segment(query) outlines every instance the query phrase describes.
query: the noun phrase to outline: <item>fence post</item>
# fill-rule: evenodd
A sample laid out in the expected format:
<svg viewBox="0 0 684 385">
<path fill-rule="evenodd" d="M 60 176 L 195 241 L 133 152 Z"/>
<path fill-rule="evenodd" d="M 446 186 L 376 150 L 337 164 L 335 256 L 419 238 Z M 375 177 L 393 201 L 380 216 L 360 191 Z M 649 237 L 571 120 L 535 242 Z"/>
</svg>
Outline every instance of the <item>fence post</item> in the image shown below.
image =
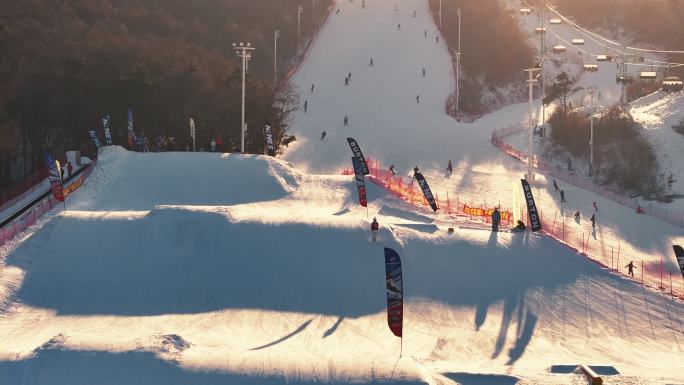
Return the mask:
<svg viewBox="0 0 684 385">
<path fill-rule="evenodd" d="M 644 284 L 644 275 L 643 260 L 641 262 L 641 281 L 643 287 Z"/>
<path fill-rule="evenodd" d="M 670 292 L 671 296 L 673 296 L 673 292 L 672 277 L 672 271 L 669 271 L 670 287 Z"/>
<path fill-rule="evenodd" d="M 614 269 L 614 262 L 613 264 L 614 252 L 612 245 L 611 248 L 611 270 Z"/>
<path fill-rule="evenodd" d="M 660 289 L 662 290 L 664 288 L 663 285 L 663 259 L 661 256 L 660 267 Z"/>
</svg>

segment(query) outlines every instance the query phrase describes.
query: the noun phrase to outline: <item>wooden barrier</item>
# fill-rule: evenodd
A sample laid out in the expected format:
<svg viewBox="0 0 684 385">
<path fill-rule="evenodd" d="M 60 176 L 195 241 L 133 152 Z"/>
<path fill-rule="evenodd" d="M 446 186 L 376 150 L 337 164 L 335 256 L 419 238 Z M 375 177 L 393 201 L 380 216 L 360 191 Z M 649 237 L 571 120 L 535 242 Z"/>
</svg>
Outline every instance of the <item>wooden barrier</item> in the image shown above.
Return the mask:
<svg viewBox="0 0 684 385">
<path fill-rule="evenodd" d="M 581 371 L 591 380 L 592 385 L 602 385 L 603 383 L 602 378 L 595 373 L 590 367 L 584 364 L 580 364 Z"/>
</svg>

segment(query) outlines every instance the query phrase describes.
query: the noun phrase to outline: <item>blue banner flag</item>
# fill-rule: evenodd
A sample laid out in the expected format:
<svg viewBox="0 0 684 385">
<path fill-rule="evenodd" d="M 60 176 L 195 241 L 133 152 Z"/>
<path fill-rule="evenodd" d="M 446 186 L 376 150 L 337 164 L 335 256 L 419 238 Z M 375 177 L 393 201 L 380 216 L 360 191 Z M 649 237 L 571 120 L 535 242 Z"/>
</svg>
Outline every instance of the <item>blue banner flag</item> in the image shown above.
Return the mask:
<svg viewBox="0 0 684 385">
<path fill-rule="evenodd" d="M 392 248 L 384 248 L 385 257 L 386 277 L 387 304 L 388 320 L 388 325 L 393 334 L 398 337 L 402 337 L 403 319 L 403 281 L 400 256 Z"/>
</svg>

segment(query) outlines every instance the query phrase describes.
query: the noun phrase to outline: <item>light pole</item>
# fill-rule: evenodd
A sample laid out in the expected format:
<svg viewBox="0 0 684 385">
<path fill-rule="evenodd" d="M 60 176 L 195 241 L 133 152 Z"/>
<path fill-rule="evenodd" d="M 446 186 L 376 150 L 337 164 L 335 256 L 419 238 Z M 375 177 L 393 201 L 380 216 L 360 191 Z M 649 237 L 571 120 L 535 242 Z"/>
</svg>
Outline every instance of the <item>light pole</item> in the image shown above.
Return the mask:
<svg viewBox="0 0 684 385">
<path fill-rule="evenodd" d="M 248 62 L 251 58 L 252 52 L 254 52 L 255 48 L 251 46 L 251 43 L 246 43 L 240 42 L 238 46 L 237 42 L 232 44 L 236 53 L 242 60 L 242 91 L 241 124 L 241 152 L 244 153 L 245 151 L 245 87 L 246 67 Z"/>
<path fill-rule="evenodd" d="M 439 21 L 440 29 L 442 26 L 442 0 L 440 0 L 439 3 Z"/>
<path fill-rule="evenodd" d="M 591 97 L 590 120 L 590 155 L 589 176 L 591 177 L 593 172 L 594 156 L 594 131 L 593 127 L 594 109 L 594 93 L 596 88 L 592 86 L 593 87 L 589 87 L 589 93 Z"/>
<path fill-rule="evenodd" d="M 277 82 L 277 43 L 279 36 L 279 31 L 277 28 L 274 33 L 274 89 L 276 88 Z"/>
<path fill-rule="evenodd" d="M 301 15 L 303 11 L 303 9 L 302 5 L 299 5 L 298 8 L 297 24 L 298 34 L 298 54 L 301 49 Z"/>
<path fill-rule="evenodd" d="M 456 56 L 457 63 L 456 66 L 456 113 L 458 118 L 460 112 L 459 107 L 460 89 L 459 85 L 460 77 L 460 70 L 461 42 L 461 9 L 459 8 L 457 9 L 458 21 L 458 42 Z"/>
<path fill-rule="evenodd" d="M 532 140 L 534 127 L 533 124 L 533 119 L 532 115 L 533 109 L 532 103 L 533 99 L 533 85 L 535 81 L 534 72 L 539 71 L 541 68 L 530 68 L 523 70 L 528 73 L 528 78 L 529 106 L 529 140 L 528 163 L 528 171 L 526 179 L 530 182 L 533 182 L 532 166 L 533 160 L 533 151 Z"/>
</svg>

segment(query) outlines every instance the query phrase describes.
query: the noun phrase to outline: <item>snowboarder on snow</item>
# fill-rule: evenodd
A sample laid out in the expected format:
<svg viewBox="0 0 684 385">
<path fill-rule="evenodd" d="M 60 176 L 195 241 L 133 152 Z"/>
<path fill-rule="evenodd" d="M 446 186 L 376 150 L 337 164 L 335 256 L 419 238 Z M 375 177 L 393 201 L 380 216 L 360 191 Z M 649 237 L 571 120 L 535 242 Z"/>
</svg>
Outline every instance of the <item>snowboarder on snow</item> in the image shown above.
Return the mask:
<svg viewBox="0 0 684 385">
<path fill-rule="evenodd" d="M 559 189 L 557 183 L 555 179 L 553 179 L 553 186 L 555 191 L 559 191 Z"/>
<path fill-rule="evenodd" d="M 308 107 L 308 101 L 305 100 L 304 105 L 304 111 L 306 114 Z"/>
<path fill-rule="evenodd" d="M 592 214 L 591 218 L 590 219 L 592 223 L 592 228 L 595 228 L 596 219 L 595 214 Z"/>
<path fill-rule="evenodd" d="M 393 177 L 395 174 L 394 167 L 393 163 L 389 168 L 389 170 Z"/>
<path fill-rule="evenodd" d="M 320 140 L 323 141 L 325 138 L 327 134 L 326 131 L 323 131 L 321 134 Z"/>
<path fill-rule="evenodd" d="M 593 202 L 593 206 L 595 210 L 595 211 L 599 211 L 598 206 L 597 208 L 597 203 L 595 202 Z"/>
<path fill-rule="evenodd" d="M 566 202 L 564 190 L 560 190 L 560 193 L 561 203 L 564 202 Z"/>
<path fill-rule="evenodd" d="M 501 215 L 498 209 L 499 208 L 495 208 L 491 216 L 492 222 L 492 231 L 494 232 L 498 231 L 498 227 L 501 219 Z"/>
<path fill-rule="evenodd" d="M 344 84 L 346 86 L 350 85 L 349 84 L 349 78 L 347 77 L 345 77 Z"/>
<path fill-rule="evenodd" d="M 348 116 L 345 115 L 343 123 L 344 126 L 348 126 L 349 125 L 348 122 Z"/>
<path fill-rule="evenodd" d="M 415 166 L 413 170 L 414 171 L 414 175 L 413 175 L 415 179 L 416 174 L 420 171 L 419 170 L 418 166 Z"/>
<path fill-rule="evenodd" d="M 513 230 L 514 231 L 522 232 L 525 231 L 526 227 L 524 223 L 520 220 L 518 220 L 516 225 Z"/>
<path fill-rule="evenodd" d="M 417 95 L 416 98 L 416 102 L 419 103 L 420 103 L 420 95 Z"/>
<path fill-rule="evenodd" d="M 453 171 L 453 168 L 451 160 L 449 160 L 448 163 L 447 169 L 446 169 L 449 176 L 451 176 Z"/>
<path fill-rule="evenodd" d="M 311 87 L 311 93 L 313 93 L 314 89 L 314 84 L 312 84 Z"/>
<path fill-rule="evenodd" d="M 374 62 L 372 57 L 370 60 L 370 62 L 369 66 L 372 66 L 370 67 L 374 66 Z"/>
<path fill-rule="evenodd" d="M 375 242 L 377 238 L 377 234 L 379 226 L 379 225 L 375 216 L 371 224 L 372 241 Z"/>
<path fill-rule="evenodd" d="M 577 223 L 581 222 L 580 221 L 580 219 L 581 215 L 579 211 L 578 211 L 574 214 L 574 218 Z"/>
<path fill-rule="evenodd" d="M 633 270 L 636 269 L 635 264 L 634 266 L 633 261 L 630 261 L 629 265 L 624 266 L 628 268 L 628 274 L 634 277 L 634 273 Z"/>
<path fill-rule="evenodd" d="M 351 80 L 352 75 L 350 71 L 348 74 L 348 79 Z"/>
<path fill-rule="evenodd" d="M 424 67 L 422 70 L 422 75 L 423 77 L 426 76 L 426 71 Z"/>
</svg>

